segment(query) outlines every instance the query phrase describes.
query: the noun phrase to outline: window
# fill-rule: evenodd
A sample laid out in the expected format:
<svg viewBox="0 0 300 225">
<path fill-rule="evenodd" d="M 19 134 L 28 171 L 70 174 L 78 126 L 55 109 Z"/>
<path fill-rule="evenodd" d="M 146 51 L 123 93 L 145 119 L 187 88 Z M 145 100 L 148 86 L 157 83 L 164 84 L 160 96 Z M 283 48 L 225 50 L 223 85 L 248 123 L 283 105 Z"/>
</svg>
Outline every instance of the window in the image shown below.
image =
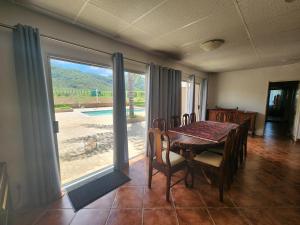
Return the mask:
<svg viewBox="0 0 300 225">
<path fill-rule="evenodd" d="M 57 135 L 59 158 L 62 184 L 64 185 L 106 168 L 112 166 L 113 162 L 113 124 L 112 107 L 113 103 L 112 92 L 112 70 L 104 67 L 72 62 L 64 60 L 51 58 L 50 62 L 55 115 L 56 119 L 59 123 L 59 132 Z"/>
<path fill-rule="evenodd" d="M 129 159 L 145 152 L 145 145 L 146 141 L 145 138 L 146 132 L 145 109 L 145 75 L 136 73 L 129 72 L 125 72 L 126 99 L 127 111 L 127 123 L 128 141 Z"/>
</svg>

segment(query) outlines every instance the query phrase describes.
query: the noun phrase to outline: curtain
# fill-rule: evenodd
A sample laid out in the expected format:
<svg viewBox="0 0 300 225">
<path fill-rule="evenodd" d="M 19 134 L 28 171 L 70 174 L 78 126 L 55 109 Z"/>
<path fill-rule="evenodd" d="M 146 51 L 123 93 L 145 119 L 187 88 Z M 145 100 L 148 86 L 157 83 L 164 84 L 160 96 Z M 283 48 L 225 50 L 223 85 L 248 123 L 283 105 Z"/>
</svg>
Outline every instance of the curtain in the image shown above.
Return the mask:
<svg viewBox="0 0 300 225">
<path fill-rule="evenodd" d="M 205 121 L 206 119 L 206 114 L 207 98 L 207 84 L 208 86 L 207 81 L 207 79 L 203 79 L 201 83 L 201 96 L 200 101 L 201 111 L 200 120 Z"/>
<path fill-rule="evenodd" d="M 150 64 L 149 69 L 149 75 L 148 98 L 148 126 L 152 128 L 152 123 L 153 119 L 158 118 L 162 118 L 166 120 L 168 129 L 170 126 L 171 117 L 177 115 L 181 116 L 181 71 L 159 66 L 159 65 Z"/>
<path fill-rule="evenodd" d="M 120 53 L 114 53 L 112 57 L 113 61 L 113 119 L 114 141 L 114 169 L 120 170 L 128 165 L 128 144 L 127 131 L 126 108 L 126 103 L 125 80 L 124 74 L 123 55 Z"/>
<path fill-rule="evenodd" d="M 187 91 L 187 106 L 188 112 L 189 114 L 195 112 L 195 75 L 191 75 L 189 78 L 188 82 Z"/>
<path fill-rule="evenodd" d="M 41 52 L 39 30 L 28 26 L 17 25 L 13 32 L 13 36 L 16 76 L 20 104 L 23 138 L 26 171 L 25 172 L 26 176 L 28 196 L 27 197 L 28 202 L 26 204 L 33 207 L 41 206 L 49 203 L 61 196 L 59 169 L 57 153 L 55 148 L 54 135 L 52 124 L 50 107 L 46 79 L 44 72 Z"/>
</svg>

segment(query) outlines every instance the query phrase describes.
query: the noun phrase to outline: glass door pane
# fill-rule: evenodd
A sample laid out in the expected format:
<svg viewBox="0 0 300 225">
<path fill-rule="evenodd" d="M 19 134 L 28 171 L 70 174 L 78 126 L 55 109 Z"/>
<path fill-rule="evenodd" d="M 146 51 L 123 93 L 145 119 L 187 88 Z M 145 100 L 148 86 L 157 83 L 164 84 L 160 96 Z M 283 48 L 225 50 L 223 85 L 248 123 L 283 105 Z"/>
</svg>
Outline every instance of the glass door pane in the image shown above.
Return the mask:
<svg viewBox="0 0 300 225">
<path fill-rule="evenodd" d="M 126 99 L 127 115 L 127 122 L 128 142 L 129 158 L 132 158 L 145 152 L 146 134 L 145 107 L 145 95 L 146 97 L 145 88 L 145 75 L 141 74 L 133 73 L 129 72 L 125 72 Z"/>
<path fill-rule="evenodd" d="M 112 94 L 112 70 L 107 68 L 57 59 L 51 58 L 50 60 L 53 94 L 55 111 L 55 117 L 59 124 L 59 133 L 57 134 L 61 176 L 62 185 L 75 181 L 100 170 L 107 168 L 113 164 L 113 128 L 112 105 L 113 101 Z"/>
</svg>

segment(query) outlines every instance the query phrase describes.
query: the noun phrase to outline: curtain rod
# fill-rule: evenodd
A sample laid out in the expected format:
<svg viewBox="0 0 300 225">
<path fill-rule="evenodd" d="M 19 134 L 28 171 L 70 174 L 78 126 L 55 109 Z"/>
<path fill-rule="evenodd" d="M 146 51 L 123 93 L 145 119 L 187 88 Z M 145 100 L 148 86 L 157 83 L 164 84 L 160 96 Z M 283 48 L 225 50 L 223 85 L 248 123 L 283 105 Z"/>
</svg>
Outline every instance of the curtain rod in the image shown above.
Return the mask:
<svg viewBox="0 0 300 225">
<path fill-rule="evenodd" d="M 65 43 L 79 47 L 94 51 L 101 53 L 103 53 L 111 56 L 113 55 L 112 53 L 97 49 L 85 46 L 84 45 L 73 42 L 67 41 L 61 39 L 46 35 L 42 34 L 40 34 L 40 36 L 45 38 L 59 42 Z M 126 57 L 122 57 L 126 60 L 132 61 L 135 62 L 142 64 L 148 65 L 150 64 L 142 61 L 141 61 Z M 15 29 L 17 29 L 13 26 L 9 25 L 1 23 L 0 22 L 0 27 L 2 27 L 14 30 Z"/>
</svg>

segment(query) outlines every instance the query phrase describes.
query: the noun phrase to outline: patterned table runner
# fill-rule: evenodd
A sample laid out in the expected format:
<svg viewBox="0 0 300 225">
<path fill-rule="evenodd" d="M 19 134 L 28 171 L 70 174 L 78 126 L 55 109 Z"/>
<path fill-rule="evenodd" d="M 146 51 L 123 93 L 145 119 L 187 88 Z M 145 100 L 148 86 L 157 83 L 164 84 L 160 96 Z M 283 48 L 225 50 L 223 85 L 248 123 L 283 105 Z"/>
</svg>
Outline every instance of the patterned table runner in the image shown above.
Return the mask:
<svg viewBox="0 0 300 225">
<path fill-rule="evenodd" d="M 211 121 L 199 121 L 186 126 L 174 128 L 169 130 L 169 131 L 178 133 L 210 141 L 218 143 L 219 142 L 228 134 L 231 129 L 234 129 L 238 127 L 238 125 L 233 123 L 223 123 Z"/>
</svg>

